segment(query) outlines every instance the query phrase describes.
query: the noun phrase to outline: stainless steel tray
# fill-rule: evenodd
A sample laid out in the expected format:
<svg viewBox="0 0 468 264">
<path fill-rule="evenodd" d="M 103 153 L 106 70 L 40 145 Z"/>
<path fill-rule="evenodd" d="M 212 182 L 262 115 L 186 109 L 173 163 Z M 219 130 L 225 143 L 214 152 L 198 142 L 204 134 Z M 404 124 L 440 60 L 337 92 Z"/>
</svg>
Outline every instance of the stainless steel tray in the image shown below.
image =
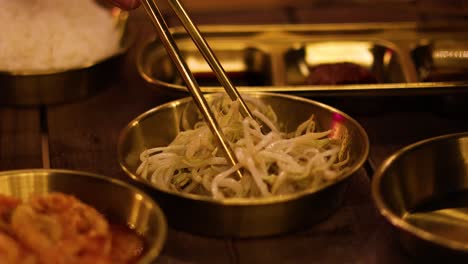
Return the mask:
<svg viewBox="0 0 468 264">
<path fill-rule="evenodd" d="M 439 94 L 468 91 L 468 27 L 438 24 L 422 26 L 410 22 L 404 23 L 317 24 L 288 25 L 200 26 L 201 30 L 225 69 L 240 91 L 282 92 L 305 96 L 312 95 L 317 96 L 366 95 L 364 96 Z M 174 94 L 188 92 L 161 44 L 156 38 L 151 38 L 138 53 L 137 66 L 140 74 L 155 90 Z M 173 35 L 190 67 L 201 86 L 203 92 L 220 92 L 222 88 L 183 28 L 171 28 Z M 349 80 L 342 76 L 348 69 L 318 69 L 323 73 L 343 79 L 319 82 L 311 81 L 311 77 L 318 66 L 339 64 L 344 62 L 351 63 L 374 78 L 373 82 L 357 79 Z M 350 71 L 352 76 L 356 77 L 356 71 Z"/>
</svg>

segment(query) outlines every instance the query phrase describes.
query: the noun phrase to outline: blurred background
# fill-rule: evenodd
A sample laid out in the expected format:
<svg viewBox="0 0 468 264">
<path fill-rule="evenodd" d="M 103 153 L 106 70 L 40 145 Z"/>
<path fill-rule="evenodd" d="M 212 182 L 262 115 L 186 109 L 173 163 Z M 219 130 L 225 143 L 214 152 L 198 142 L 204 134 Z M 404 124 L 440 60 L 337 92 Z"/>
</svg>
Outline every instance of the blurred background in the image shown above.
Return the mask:
<svg viewBox="0 0 468 264">
<path fill-rule="evenodd" d="M 384 22 L 415 22 L 424 25 L 433 23 L 440 25 L 446 23 L 455 25 L 468 19 L 468 0 L 333 0 L 232 0 L 228 1 L 212 0 L 200 0 L 196 1 L 183 1 L 184 6 L 197 24 L 226 24 L 230 25 L 263 24 L 283 24 L 287 23 L 294 24 L 337 23 Z M 136 20 L 137 24 L 147 22 L 149 26 L 137 28 L 145 35 L 152 33 L 152 29 L 142 7 L 132 11 L 130 21 Z M 180 26 L 179 22 L 170 8 L 167 1 L 160 0 L 157 4 L 165 16 L 170 27 Z"/>
<path fill-rule="evenodd" d="M 193 13 L 202 15 L 205 14 L 206 18 L 200 18 L 199 23 L 207 23 L 216 18 L 220 22 L 227 22 L 234 23 L 229 19 L 223 20 L 223 16 L 233 16 L 236 14 L 243 13 L 247 15 L 253 12 L 257 14 L 260 18 L 264 18 L 281 10 L 291 23 L 303 21 L 314 23 L 347 22 L 363 22 L 400 21 L 417 20 L 421 21 L 432 19 L 462 20 L 467 18 L 468 10 L 468 1 L 464 0 L 352 0 L 240 0 L 229 1 L 209 0 L 200 0 L 198 1 L 184 1 L 185 6 Z M 167 1 L 159 1 L 159 5 L 164 12 L 170 15 L 169 9 L 167 5 Z M 250 18 L 244 20 L 240 17 L 237 23 L 251 23 Z"/>
</svg>

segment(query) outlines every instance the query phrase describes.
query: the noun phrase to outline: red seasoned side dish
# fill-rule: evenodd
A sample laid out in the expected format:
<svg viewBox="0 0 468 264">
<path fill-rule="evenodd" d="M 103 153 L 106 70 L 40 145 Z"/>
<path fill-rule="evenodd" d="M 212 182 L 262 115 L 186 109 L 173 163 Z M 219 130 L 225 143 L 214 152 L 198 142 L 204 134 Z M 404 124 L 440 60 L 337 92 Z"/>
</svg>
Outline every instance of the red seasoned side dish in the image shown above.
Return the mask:
<svg viewBox="0 0 468 264">
<path fill-rule="evenodd" d="M 4 260 L 9 264 L 75 264 L 105 264 L 109 263 L 124 264 L 136 262 L 143 251 L 143 241 L 137 234 L 126 228 L 113 226 L 95 209 L 72 196 L 61 193 L 52 193 L 40 196 L 31 196 L 28 202 L 23 203 L 18 199 L 0 195 L 0 260 Z"/>
<path fill-rule="evenodd" d="M 306 80 L 307 84 L 312 85 L 326 85 L 349 84 L 363 84 L 378 83 L 377 78 L 370 71 L 359 65 L 354 63 L 346 62 L 340 63 L 320 64 L 309 68 L 310 73 Z"/>
</svg>

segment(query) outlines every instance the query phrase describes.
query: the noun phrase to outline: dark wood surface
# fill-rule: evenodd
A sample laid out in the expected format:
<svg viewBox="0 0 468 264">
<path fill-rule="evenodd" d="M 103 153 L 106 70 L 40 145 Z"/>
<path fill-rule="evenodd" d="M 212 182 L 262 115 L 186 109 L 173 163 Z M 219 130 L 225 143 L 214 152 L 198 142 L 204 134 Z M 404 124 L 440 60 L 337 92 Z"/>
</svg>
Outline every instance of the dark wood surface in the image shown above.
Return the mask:
<svg viewBox="0 0 468 264">
<path fill-rule="evenodd" d="M 41 140 L 41 130 L 39 109 L 23 109 L 3 107 L 0 110 L 0 166 L 1 170 L 28 168 L 42 167 Z"/>
<path fill-rule="evenodd" d="M 128 122 L 141 113 L 170 99 L 148 88 L 137 72 L 135 66 L 135 57 L 142 40 L 152 36 L 152 28 L 140 8 L 130 15 L 130 29 L 137 33 L 137 40 L 124 59 L 120 71 L 115 74 L 115 80 L 96 95 L 73 103 L 40 107 L 26 107 L 0 106 L 0 170 L 21 169 L 47 167 L 88 171 L 126 180 L 125 175 L 118 165 L 116 150 L 119 133 Z M 157 263 L 319 263 L 407 263 L 411 262 L 399 246 L 395 234 L 374 208 L 370 193 L 371 171 L 362 169 L 351 181 L 346 194 L 344 204 L 326 220 L 303 231 L 279 236 L 257 239 L 218 239 L 191 235 L 171 228 L 163 251 Z M 371 143 L 370 163 L 373 168 L 381 164 L 384 159 L 399 148 L 419 140 L 448 133 L 468 131 L 468 118 L 457 109 L 451 109 L 453 98 L 414 97 L 403 99 L 385 99 L 383 104 L 369 104 L 370 110 L 366 111 L 366 100 L 353 98 L 345 101 L 330 101 L 333 105 L 351 110 L 353 116 L 361 123 L 368 133 Z M 386 9 L 349 9 L 319 5 L 322 9 L 310 6 L 302 7 L 275 2 L 272 7 L 238 8 L 216 13 L 200 10 L 193 14 L 197 22 L 203 24 L 266 24 L 324 22 L 389 21 L 388 16 L 383 18 Z M 415 20 L 419 15 L 411 9 L 401 12 L 390 20 Z M 461 2 L 455 2 L 455 6 L 467 7 Z M 174 19 L 168 14 L 169 21 L 176 25 Z M 359 105 L 359 112 L 352 104 Z"/>
</svg>

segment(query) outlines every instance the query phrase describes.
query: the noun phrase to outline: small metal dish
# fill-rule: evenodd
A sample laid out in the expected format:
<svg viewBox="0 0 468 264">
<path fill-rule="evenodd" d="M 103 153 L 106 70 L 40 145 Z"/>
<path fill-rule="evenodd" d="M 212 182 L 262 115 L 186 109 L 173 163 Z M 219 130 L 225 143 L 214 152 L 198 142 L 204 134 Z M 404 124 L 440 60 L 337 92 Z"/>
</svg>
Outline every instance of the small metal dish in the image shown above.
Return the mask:
<svg viewBox="0 0 468 264">
<path fill-rule="evenodd" d="M 128 13 L 117 8 L 104 5 L 109 11 L 115 19 L 115 25 L 120 35 L 120 48 L 112 56 L 79 67 L 67 68 L 49 71 L 31 71 L 17 72 L 7 71 L 0 69 L 0 104 L 6 105 L 23 106 L 28 106 L 65 103 L 85 98 L 95 93 L 104 87 L 107 82 L 111 80 L 117 70 L 120 59 L 130 46 L 133 38 L 127 29 L 127 23 Z"/>
<path fill-rule="evenodd" d="M 135 118 L 121 132 L 118 145 L 118 159 L 122 168 L 135 183 L 148 191 L 160 204 L 167 216 L 169 224 L 175 228 L 202 235 L 230 237 L 254 237 L 272 235 L 300 229 L 322 220 L 332 213 L 341 203 L 348 180 L 362 165 L 368 156 L 369 148 L 368 138 L 363 128 L 353 119 L 344 113 L 329 106 L 310 100 L 295 96 L 281 94 L 263 93 L 251 93 L 251 97 L 258 98 L 265 103 L 271 105 L 277 114 L 279 123 L 284 125 L 283 130 L 289 131 L 314 114 L 318 125 L 321 130 L 332 129 L 337 138 L 348 132 L 350 156 L 349 169 L 341 179 L 316 191 L 307 190 L 288 195 L 253 199 L 236 199 L 216 200 L 210 197 L 190 194 L 186 194 L 160 189 L 154 186 L 148 181 L 139 177 L 136 173 L 139 162 L 139 156 L 142 151 L 150 147 L 163 146 L 168 145 L 180 131 L 182 115 L 186 115 L 184 120 L 193 120 L 198 118 L 196 108 L 190 98 L 181 99 L 159 106 L 148 111 Z M 215 94 L 205 95 L 209 101 Z"/>
<path fill-rule="evenodd" d="M 17 170 L 0 172 L 0 193 L 6 195 L 17 197 L 25 200 L 32 194 L 44 194 L 50 192 L 60 192 L 73 195 L 78 199 L 97 209 L 100 212 L 112 223 L 125 225 L 134 230 L 143 237 L 146 247 L 145 252 L 137 264 L 146 264 L 153 263 L 160 253 L 163 247 L 167 234 L 167 226 L 164 214 L 156 202 L 142 191 L 130 185 L 114 179 L 89 173 L 67 170 L 45 169 L 34 169 L 32 170 Z"/>
<path fill-rule="evenodd" d="M 445 135 L 421 141 L 406 147 L 392 155 L 379 167 L 374 176 L 372 186 L 372 194 L 376 205 L 381 214 L 394 226 L 398 233 L 403 246 L 409 254 L 420 260 L 438 263 L 453 259 L 461 263 L 468 261 L 468 132 Z"/>
</svg>

